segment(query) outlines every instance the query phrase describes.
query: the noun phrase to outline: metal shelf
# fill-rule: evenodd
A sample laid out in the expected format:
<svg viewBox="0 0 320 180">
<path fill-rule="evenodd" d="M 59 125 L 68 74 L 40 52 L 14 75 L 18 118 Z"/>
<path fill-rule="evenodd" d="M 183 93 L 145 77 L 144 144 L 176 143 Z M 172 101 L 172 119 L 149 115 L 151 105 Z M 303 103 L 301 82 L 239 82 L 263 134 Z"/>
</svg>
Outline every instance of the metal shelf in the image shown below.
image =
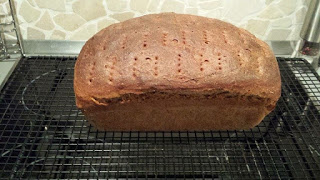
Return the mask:
<svg viewBox="0 0 320 180">
<path fill-rule="evenodd" d="M 23 53 L 23 49 L 21 44 L 22 40 L 20 33 L 20 30 L 18 25 L 17 20 L 14 4 L 12 0 L 8 0 L 9 6 L 8 12 L 1 13 L 0 16 L 0 62 L 3 60 L 16 60 L 21 58 Z"/>
<path fill-rule="evenodd" d="M 259 126 L 249 131 L 219 131 L 197 132 L 100 132 L 95 130 L 88 124 L 79 110 L 75 107 L 73 87 L 73 70 L 76 57 L 54 57 L 36 56 L 22 59 L 2 90 L 0 96 L 0 179 L 17 178 L 58 179 L 79 178 L 210 178 L 233 179 L 296 179 L 305 178 L 314 179 L 320 176 L 320 115 L 319 111 L 320 93 L 320 78 L 306 61 L 299 59 L 290 59 L 278 58 L 282 80 L 282 95 L 275 110 L 263 120 Z"/>
</svg>

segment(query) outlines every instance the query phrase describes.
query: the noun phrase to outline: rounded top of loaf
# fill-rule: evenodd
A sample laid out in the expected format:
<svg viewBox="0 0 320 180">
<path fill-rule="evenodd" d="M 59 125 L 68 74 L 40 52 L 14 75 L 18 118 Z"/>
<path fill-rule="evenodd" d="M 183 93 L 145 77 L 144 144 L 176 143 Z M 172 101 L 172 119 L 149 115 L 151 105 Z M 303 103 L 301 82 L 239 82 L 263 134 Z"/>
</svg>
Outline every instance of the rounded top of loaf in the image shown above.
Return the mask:
<svg viewBox="0 0 320 180">
<path fill-rule="evenodd" d="M 112 25 L 102 30 L 87 41 L 82 49 L 75 66 L 74 88 L 77 97 L 81 99 L 118 97 L 122 94 L 133 93 L 137 94 L 156 90 L 165 91 L 191 92 L 204 93 L 212 91 L 221 90 L 237 93 L 255 95 L 275 101 L 280 97 L 280 77 L 278 65 L 274 56 L 268 45 L 247 31 L 220 20 L 191 15 L 168 13 L 162 13 L 143 16 Z"/>
</svg>

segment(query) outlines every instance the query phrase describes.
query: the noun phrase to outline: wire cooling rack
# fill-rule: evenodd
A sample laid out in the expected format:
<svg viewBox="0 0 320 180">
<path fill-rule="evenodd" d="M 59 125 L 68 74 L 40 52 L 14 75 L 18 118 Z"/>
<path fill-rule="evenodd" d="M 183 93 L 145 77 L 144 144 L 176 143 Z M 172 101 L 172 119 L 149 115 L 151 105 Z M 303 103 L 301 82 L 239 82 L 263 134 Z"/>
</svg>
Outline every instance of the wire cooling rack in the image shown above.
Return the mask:
<svg viewBox="0 0 320 180">
<path fill-rule="evenodd" d="M 75 106 L 73 87 L 73 69 L 76 57 L 39 57 L 23 58 L 0 93 L 0 179 L 17 178 L 57 179 L 108 178 L 194 178 L 237 179 L 314 179 L 320 177 L 320 104 L 320 87 L 319 77 L 304 60 L 278 58 L 282 80 L 282 95 L 275 110 L 265 118 L 259 126 L 249 131 L 221 131 L 187 132 L 98 132 L 88 125 L 80 111 Z"/>
</svg>

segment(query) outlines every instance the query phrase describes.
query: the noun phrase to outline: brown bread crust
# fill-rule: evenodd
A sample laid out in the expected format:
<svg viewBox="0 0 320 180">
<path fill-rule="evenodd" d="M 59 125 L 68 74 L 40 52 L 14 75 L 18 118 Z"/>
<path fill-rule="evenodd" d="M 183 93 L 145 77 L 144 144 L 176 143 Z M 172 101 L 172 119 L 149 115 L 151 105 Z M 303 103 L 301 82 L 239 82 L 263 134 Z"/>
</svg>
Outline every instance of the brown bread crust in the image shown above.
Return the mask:
<svg viewBox="0 0 320 180">
<path fill-rule="evenodd" d="M 267 44 L 257 38 L 245 30 L 219 20 L 196 16 L 170 13 L 163 13 L 144 16 L 109 26 L 98 33 L 87 41 L 80 54 L 75 66 L 74 87 L 77 105 L 84 113 L 89 121 L 101 130 L 177 130 L 246 129 L 254 127 L 273 109 L 280 96 L 281 83 L 279 69 L 275 57 Z"/>
</svg>

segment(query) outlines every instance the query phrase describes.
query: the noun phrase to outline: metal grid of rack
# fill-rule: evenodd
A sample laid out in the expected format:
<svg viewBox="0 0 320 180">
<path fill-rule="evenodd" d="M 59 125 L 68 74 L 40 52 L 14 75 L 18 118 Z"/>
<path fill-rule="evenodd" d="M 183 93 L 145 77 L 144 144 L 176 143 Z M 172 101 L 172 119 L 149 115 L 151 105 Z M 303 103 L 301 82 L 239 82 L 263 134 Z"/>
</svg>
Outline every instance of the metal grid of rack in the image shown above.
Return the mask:
<svg viewBox="0 0 320 180">
<path fill-rule="evenodd" d="M 46 57 L 38 56 L 25 58 L 21 60 L 0 94 L 0 179 L 15 178 L 35 178 L 39 179 L 54 178 L 61 179 L 78 178 L 197 178 L 238 179 L 298 179 L 303 178 L 312 179 L 320 177 L 320 104 L 320 79 L 308 63 L 300 59 L 290 59 L 278 58 L 282 80 L 282 95 L 275 110 L 265 118 L 261 124 L 249 131 L 168 132 L 99 132 L 88 125 L 82 114 L 75 106 L 73 88 L 73 69 L 76 57 Z"/>
</svg>

